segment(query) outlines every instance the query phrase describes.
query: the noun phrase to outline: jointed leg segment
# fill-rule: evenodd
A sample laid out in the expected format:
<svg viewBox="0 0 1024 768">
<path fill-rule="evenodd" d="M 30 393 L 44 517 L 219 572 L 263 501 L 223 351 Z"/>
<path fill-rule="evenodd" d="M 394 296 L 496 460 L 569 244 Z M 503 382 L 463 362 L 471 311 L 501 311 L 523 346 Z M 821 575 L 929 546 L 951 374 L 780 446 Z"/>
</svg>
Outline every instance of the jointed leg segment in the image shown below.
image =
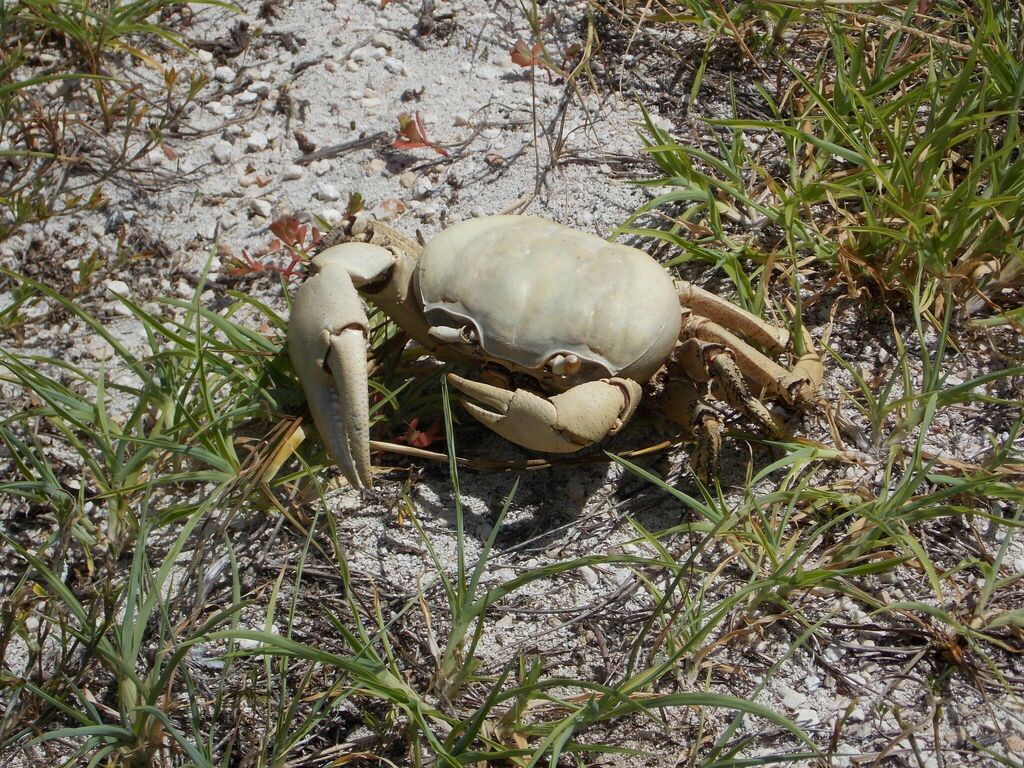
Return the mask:
<svg viewBox="0 0 1024 768">
<path fill-rule="evenodd" d="M 448 383 L 467 397 L 462 399 L 463 405 L 472 416 L 499 435 L 526 448 L 546 452 L 573 452 L 618 432 L 633 414 L 642 396 L 642 388 L 635 381 L 617 378 L 586 382 L 557 395 L 544 397 L 523 389 L 509 390 L 449 374 Z"/>
</svg>

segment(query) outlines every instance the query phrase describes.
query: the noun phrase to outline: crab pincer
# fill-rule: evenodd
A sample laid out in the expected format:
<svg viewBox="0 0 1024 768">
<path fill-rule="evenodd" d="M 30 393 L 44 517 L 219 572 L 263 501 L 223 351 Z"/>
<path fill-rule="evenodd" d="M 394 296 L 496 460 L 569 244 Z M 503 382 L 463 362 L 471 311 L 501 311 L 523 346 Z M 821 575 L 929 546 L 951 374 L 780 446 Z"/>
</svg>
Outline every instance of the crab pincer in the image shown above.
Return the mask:
<svg viewBox="0 0 1024 768">
<path fill-rule="evenodd" d="M 369 412 L 366 362 L 368 323 L 366 313 L 353 281 L 386 269 L 392 261 L 389 252 L 371 245 L 347 245 L 328 249 L 313 259 L 312 268 L 315 272 L 296 292 L 288 330 L 289 353 L 304 389 L 313 419 L 330 455 L 353 487 L 362 488 L 372 486 L 369 450 Z"/>
<path fill-rule="evenodd" d="M 629 419 L 642 397 L 642 389 L 637 382 L 627 379 L 616 378 L 582 383 L 563 393 L 546 398 L 523 389 L 508 390 L 449 374 L 448 383 L 467 397 L 461 399 L 463 406 L 477 420 L 506 439 L 532 450 L 561 453 L 576 451 L 617 432 Z"/>
</svg>

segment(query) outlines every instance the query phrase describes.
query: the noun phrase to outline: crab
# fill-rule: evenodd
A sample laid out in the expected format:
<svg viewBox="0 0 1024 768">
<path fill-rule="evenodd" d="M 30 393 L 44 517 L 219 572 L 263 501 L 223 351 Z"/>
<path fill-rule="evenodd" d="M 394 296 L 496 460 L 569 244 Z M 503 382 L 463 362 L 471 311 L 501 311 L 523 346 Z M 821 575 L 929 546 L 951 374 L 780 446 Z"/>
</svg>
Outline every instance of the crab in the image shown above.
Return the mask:
<svg viewBox="0 0 1024 768">
<path fill-rule="evenodd" d="M 710 292 L 672 276 L 645 252 L 533 216 L 492 216 L 467 220 L 443 230 L 426 247 L 384 224 L 357 219 L 311 261 L 311 275 L 296 291 L 288 329 L 289 354 L 305 391 L 313 419 L 331 457 L 354 488 L 371 487 L 367 369 L 368 320 L 361 296 L 371 300 L 434 358 L 480 372 L 478 381 L 449 372 L 447 379 L 471 416 L 504 438 L 536 452 L 576 452 L 622 430 L 646 393 L 657 410 L 680 425 L 697 444 L 690 457 L 694 472 L 705 481 L 717 476 L 723 419 L 709 399 L 724 401 L 769 437 L 784 437 L 785 429 L 750 388 L 793 405 L 811 401 L 824 373 L 822 363 L 803 324 L 796 344 L 788 330 L 774 326 Z M 795 361 L 790 369 L 769 357 L 789 354 Z"/>
</svg>

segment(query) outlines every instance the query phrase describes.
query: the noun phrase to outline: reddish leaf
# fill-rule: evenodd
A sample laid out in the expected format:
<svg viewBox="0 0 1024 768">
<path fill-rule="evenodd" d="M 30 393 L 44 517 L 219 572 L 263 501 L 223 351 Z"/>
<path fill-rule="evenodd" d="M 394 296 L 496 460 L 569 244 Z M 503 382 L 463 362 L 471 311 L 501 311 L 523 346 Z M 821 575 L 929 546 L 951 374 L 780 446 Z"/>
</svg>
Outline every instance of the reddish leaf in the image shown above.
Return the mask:
<svg viewBox="0 0 1024 768">
<path fill-rule="evenodd" d="M 306 226 L 302 224 L 294 217 L 286 216 L 278 219 L 269 226 L 270 231 L 286 244 L 293 247 L 300 247 L 304 242 L 307 230 Z"/>
<path fill-rule="evenodd" d="M 396 140 L 392 144 L 393 148 L 402 149 L 429 148 L 445 157 L 450 156 L 448 152 L 427 138 L 424 125 L 418 110 L 413 116 L 408 113 L 402 113 L 398 114 L 399 127 Z"/>
<path fill-rule="evenodd" d="M 568 70 L 573 63 L 581 59 L 583 52 L 582 46 L 578 44 L 572 44 L 563 51 L 563 61 L 561 67 L 564 70 Z"/>
<path fill-rule="evenodd" d="M 530 48 L 527 42 L 518 38 L 510 52 L 511 60 L 518 65 L 523 67 L 538 66 L 546 69 L 548 66 L 541 57 L 542 47 L 539 43 Z"/>
<path fill-rule="evenodd" d="M 294 269 L 303 258 L 300 256 L 292 255 L 290 264 L 285 267 L 275 264 L 258 261 L 249 255 L 248 251 L 243 249 L 241 257 L 232 257 L 225 262 L 229 267 L 224 273 L 232 276 L 239 277 L 257 274 L 263 272 L 274 272 L 279 273 L 286 277 L 296 277 L 304 274 Z"/>
<path fill-rule="evenodd" d="M 419 422 L 419 418 L 415 418 L 406 424 L 408 428 L 405 435 L 396 438 L 396 442 L 403 442 L 412 447 L 423 448 L 427 448 L 434 442 L 442 438 L 439 434 L 441 430 L 442 424 L 440 420 L 434 420 L 426 430 L 420 430 L 418 426 Z"/>
</svg>

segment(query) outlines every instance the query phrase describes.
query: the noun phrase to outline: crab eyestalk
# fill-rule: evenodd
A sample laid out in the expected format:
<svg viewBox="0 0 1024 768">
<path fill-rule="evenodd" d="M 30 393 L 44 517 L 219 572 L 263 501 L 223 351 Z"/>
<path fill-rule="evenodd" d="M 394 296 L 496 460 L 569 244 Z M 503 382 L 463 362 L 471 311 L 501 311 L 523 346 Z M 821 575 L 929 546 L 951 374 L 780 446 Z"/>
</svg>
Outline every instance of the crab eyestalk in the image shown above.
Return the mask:
<svg viewBox="0 0 1024 768">
<path fill-rule="evenodd" d="M 369 415 L 366 358 L 367 317 L 348 270 L 331 260 L 328 251 L 314 259 L 313 267 L 319 270 L 296 291 L 288 331 L 289 354 L 304 389 L 313 419 L 332 459 L 336 462 L 351 485 L 356 488 L 370 487 L 372 483 L 369 452 Z"/>
</svg>

